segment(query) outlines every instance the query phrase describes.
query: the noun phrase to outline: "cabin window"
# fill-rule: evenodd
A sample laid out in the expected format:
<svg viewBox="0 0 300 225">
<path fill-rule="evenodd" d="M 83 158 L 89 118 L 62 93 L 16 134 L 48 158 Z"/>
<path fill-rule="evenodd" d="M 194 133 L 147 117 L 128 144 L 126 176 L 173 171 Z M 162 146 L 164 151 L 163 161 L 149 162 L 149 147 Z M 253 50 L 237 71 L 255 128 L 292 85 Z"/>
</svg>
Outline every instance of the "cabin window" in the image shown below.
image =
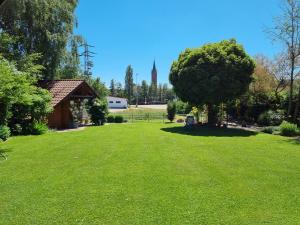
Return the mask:
<svg viewBox="0 0 300 225">
<path fill-rule="evenodd" d="M 109 103 L 113 103 L 113 101 L 109 101 Z"/>
<path fill-rule="evenodd" d="M 116 101 L 117 104 L 120 104 L 122 102 L 120 101 Z"/>
</svg>

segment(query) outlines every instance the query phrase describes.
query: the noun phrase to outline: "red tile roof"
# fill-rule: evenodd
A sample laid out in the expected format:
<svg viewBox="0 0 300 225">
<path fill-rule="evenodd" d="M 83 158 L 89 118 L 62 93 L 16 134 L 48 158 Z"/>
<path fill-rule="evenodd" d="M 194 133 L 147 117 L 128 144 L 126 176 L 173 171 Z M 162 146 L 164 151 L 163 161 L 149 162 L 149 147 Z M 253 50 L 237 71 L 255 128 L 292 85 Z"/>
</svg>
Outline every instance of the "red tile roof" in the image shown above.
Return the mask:
<svg viewBox="0 0 300 225">
<path fill-rule="evenodd" d="M 70 79 L 68 80 L 60 80 L 46 81 L 42 81 L 40 82 L 40 86 L 45 89 L 49 90 L 49 91 L 52 95 L 52 101 L 51 103 L 53 107 L 54 107 L 69 95 L 75 90 L 82 84 L 86 82 L 83 80 L 78 80 Z"/>
</svg>

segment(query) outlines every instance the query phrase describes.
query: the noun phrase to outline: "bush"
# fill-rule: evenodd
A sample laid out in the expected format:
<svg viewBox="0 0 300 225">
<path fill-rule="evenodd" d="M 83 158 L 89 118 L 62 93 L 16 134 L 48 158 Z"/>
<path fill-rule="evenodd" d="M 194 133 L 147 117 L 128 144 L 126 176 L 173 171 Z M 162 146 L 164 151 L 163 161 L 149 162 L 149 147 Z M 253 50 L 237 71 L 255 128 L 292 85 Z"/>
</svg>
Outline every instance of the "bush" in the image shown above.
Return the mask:
<svg viewBox="0 0 300 225">
<path fill-rule="evenodd" d="M 175 119 L 176 109 L 176 105 L 173 101 L 169 101 L 167 105 L 167 116 L 168 120 L 172 121 L 171 122 Z"/>
<path fill-rule="evenodd" d="M 89 109 L 89 113 L 91 117 L 91 121 L 96 125 L 103 125 L 105 122 L 105 118 L 108 113 L 108 109 L 107 102 L 106 100 L 96 99 L 89 103 L 90 105 Z"/>
<path fill-rule="evenodd" d="M 48 132 L 48 128 L 47 124 L 40 122 L 34 122 L 31 127 L 30 132 L 31 134 L 35 135 L 39 135 L 44 134 Z"/>
<path fill-rule="evenodd" d="M 258 120 L 258 124 L 264 126 L 276 126 L 281 124 L 284 118 L 284 113 L 281 111 L 276 111 L 268 110 L 270 111 L 263 112 L 263 113 L 259 115 Z"/>
<path fill-rule="evenodd" d="M 23 129 L 21 125 L 22 124 L 13 124 L 11 128 L 9 129 L 11 129 L 11 133 L 14 135 L 19 135 L 23 134 Z"/>
<path fill-rule="evenodd" d="M 262 132 L 270 134 L 273 134 L 275 130 L 276 132 L 277 128 L 278 127 L 268 126 L 270 127 L 266 127 L 262 129 Z"/>
<path fill-rule="evenodd" d="M 115 121 L 115 117 L 112 115 L 108 115 L 107 120 L 108 123 L 114 123 Z"/>
<path fill-rule="evenodd" d="M 34 74 L 40 74 L 37 67 L 42 68 L 31 61 L 28 65 L 24 60 L 25 72 L 18 71 L 14 64 L 7 61 L 2 57 L 0 56 L 0 119 L 0 124 L 7 124 L 13 132 L 19 133 L 19 127 L 14 127 L 15 124 L 20 124 L 23 129 L 34 120 L 39 121 L 47 116 L 52 111 L 51 100 L 51 96 L 48 91 L 37 86 Z"/>
<path fill-rule="evenodd" d="M 298 129 L 296 124 L 293 124 L 286 121 L 283 121 L 280 126 L 280 134 L 284 136 L 296 136 L 298 133 Z"/>
<path fill-rule="evenodd" d="M 114 121 L 115 119 L 115 123 L 123 123 L 124 119 L 123 116 L 119 115 L 117 115 L 116 117 L 115 115 Z"/>
<path fill-rule="evenodd" d="M 180 101 L 177 101 L 175 102 L 176 106 L 176 113 L 179 114 L 189 114 L 191 112 L 192 108 L 190 104 Z"/>
<path fill-rule="evenodd" d="M 0 127 L 0 140 L 5 141 L 9 138 L 11 133 L 10 134 L 10 130 L 9 127 L 2 125 Z"/>
</svg>

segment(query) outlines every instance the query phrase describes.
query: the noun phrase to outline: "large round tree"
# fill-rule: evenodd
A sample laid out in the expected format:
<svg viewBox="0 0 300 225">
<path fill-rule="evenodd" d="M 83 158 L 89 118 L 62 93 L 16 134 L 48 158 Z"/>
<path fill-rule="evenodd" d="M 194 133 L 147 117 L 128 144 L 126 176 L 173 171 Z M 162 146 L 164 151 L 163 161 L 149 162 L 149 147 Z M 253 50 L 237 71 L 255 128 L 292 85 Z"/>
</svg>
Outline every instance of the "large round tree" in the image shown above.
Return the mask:
<svg viewBox="0 0 300 225">
<path fill-rule="evenodd" d="M 169 77 L 171 83 L 177 96 L 183 100 L 197 106 L 207 105 L 208 109 L 208 123 L 212 124 L 216 123 L 216 114 L 214 108 L 220 104 L 237 98 L 246 92 L 252 79 L 251 76 L 254 70 L 255 66 L 254 62 L 249 55 L 247 55 L 241 44 L 236 44 L 236 40 L 231 39 L 216 43 L 206 44 L 200 48 L 192 49 L 186 49 L 172 65 Z"/>
</svg>

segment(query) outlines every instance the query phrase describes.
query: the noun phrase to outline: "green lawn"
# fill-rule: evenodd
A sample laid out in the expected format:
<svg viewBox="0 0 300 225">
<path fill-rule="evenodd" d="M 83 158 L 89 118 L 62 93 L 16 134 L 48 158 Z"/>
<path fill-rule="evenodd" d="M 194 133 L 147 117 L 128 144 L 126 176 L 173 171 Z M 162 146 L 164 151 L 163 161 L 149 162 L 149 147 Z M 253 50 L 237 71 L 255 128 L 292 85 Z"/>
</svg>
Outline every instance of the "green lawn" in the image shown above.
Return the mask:
<svg viewBox="0 0 300 225">
<path fill-rule="evenodd" d="M 99 127 L 91 127 L 83 131 L 64 133 L 51 133 L 40 136 L 16 137 L 0 145 L 1 151 L 8 156 L 8 160 L 0 159 L 0 224 L 8 225 L 79 224 L 165 224 L 180 225 L 198 224 L 251 225 L 274 224 L 278 225 L 289 224 L 300 224 L 300 143 L 283 137 L 235 130 L 219 130 L 203 129 L 189 132 L 174 124 L 146 123 L 136 123 L 134 124 L 116 124 Z"/>
<path fill-rule="evenodd" d="M 153 122 L 163 122 L 167 121 L 166 112 L 166 110 L 164 109 L 155 109 L 137 108 L 133 108 L 133 107 L 126 110 L 117 112 L 110 113 L 113 115 L 120 115 L 126 120 L 132 122 L 138 122 L 142 121 Z"/>
</svg>

